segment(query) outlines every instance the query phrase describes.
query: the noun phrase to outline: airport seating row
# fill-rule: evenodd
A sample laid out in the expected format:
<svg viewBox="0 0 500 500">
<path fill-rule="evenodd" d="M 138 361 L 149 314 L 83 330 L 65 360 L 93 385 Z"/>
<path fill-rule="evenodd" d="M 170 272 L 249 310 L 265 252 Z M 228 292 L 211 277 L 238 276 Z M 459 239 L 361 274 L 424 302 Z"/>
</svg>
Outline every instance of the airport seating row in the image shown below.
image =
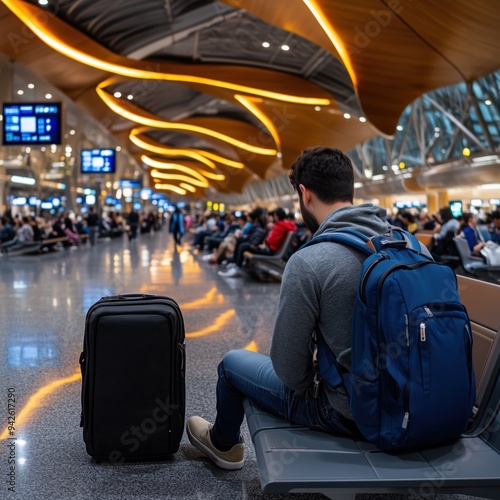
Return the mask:
<svg viewBox="0 0 500 500">
<path fill-rule="evenodd" d="M 34 255 L 43 253 L 54 249 L 59 244 L 67 244 L 71 240 L 66 236 L 61 237 L 54 237 L 36 241 L 26 242 L 19 241 L 12 245 L 1 244 L 0 249 L 1 253 L 5 256 Z M 88 238 L 88 234 L 79 234 L 80 241 L 85 242 Z"/>
<path fill-rule="evenodd" d="M 245 258 L 244 267 L 249 274 L 262 281 L 269 279 L 277 281 L 281 281 L 284 269 L 289 256 L 298 248 L 295 247 L 299 246 L 297 233 L 289 231 L 286 235 L 279 249 L 272 255 L 265 255 L 255 254 L 248 251 L 244 253 Z"/>
<path fill-rule="evenodd" d="M 343 500 L 354 498 L 356 493 L 461 494 L 500 499 L 500 316 L 497 309 L 500 299 L 500 286 L 468 277 L 458 276 L 460 296 L 469 313 L 474 339 L 473 353 L 477 386 L 477 397 L 473 423 L 466 435 L 456 442 L 445 446 L 389 453 L 378 450 L 369 443 L 351 438 L 331 435 L 288 423 L 245 401 L 245 412 L 256 454 L 262 489 L 266 493 L 314 493 Z"/>
</svg>

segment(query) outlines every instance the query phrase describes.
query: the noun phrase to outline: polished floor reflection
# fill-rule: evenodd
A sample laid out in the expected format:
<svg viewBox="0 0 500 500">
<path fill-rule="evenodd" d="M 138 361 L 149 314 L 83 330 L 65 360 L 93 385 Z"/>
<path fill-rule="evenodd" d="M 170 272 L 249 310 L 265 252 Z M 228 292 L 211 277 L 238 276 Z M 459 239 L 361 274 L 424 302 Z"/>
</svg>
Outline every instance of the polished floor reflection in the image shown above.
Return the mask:
<svg viewBox="0 0 500 500">
<path fill-rule="evenodd" d="M 2 401 L 0 405 L 0 498 L 30 500 L 65 499 L 253 499 L 262 497 L 253 446 L 247 445 L 246 464 L 242 471 L 226 472 L 216 468 L 183 438 L 180 449 L 169 462 L 115 465 L 94 463 L 86 453 L 80 430 L 80 379 L 78 359 L 82 347 L 85 315 L 89 307 L 102 296 L 123 293 L 151 293 L 171 296 L 180 304 L 185 319 L 187 343 L 186 416 L 198 414 L 212 421 L 215 415 L 216 364 L 228 349 L 245 348 L 268 354 L 279 291 L 278 283 L 260 283 L 248 278 L 223 278 L 217 275 L 217 269 L 191 253 L 186 242 L 181 252 L 175 251 L 168 233 L 162 231 L 155 234 L 142 235 L 131 244 L 123 238 L 101 243 L 92 248 L 87 244 L 75 251 L 64 250 L 38 256 L 0 257 L 0 305 L 2 326 L 0 332 L 0 384 Z M 289 495 L 294 498 L 314 498 L 314 495 Z M 283 494 L 264 498 L 286 498 Z M 382 495 L 361 495 L 364 499 Z M 242 430 L 250 442 L 246 427 Z"/>
</svg>

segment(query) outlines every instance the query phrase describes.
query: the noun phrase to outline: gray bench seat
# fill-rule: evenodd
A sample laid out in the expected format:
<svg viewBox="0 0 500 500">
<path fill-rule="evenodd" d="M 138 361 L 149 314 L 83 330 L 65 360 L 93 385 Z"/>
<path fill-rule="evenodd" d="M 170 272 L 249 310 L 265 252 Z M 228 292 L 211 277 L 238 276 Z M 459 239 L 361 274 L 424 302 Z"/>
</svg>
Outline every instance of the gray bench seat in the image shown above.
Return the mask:
<svg viewBox="0 0 500 500">
<path fill-rule="evenodd" d="M 345 498 L 352 498 L 355 493 L 412 493 L 416 494 L 443 493 L 458 493 L 500 499 L 500 453 L 481 437 L 464 438 L 453 444 L 421 450 L 392 453 L 380 452 L 370 443 L 315 431 L 306 427 L 294 426 L 263 411 L 246 400 L 245 408 L 249 429 L 255 448 L 263 493 L 288 493 L 313 492 L 336 498 L 340 495 Z"/>
<path fill-rule="evenodd" d="M 277 281 L 281 281 L 286 262 L 291 250 L 292 241 L 296 237 L 296 233 L 290 230 L 286 235 L 280 247 L 276 253 L 272 255 L 267 255 L 255 254 L 248 251 L 244 253 L 245 258 L 244 267 L 247 272 L 257 278 L 263 280 L 267 277 L 271 278 Z"/>
<path fill-rule="evenodd" d="M 460 296 L 469 313 L 474 339 L 474 358 L 477 388 L 474 425 L 466 436 L 453 443 L 429 448 L 390 453 L 380 451 L 366 441 L 319 432 L 304 426 L 293 425 L 268 413 L 246 400 L 245 411 L 250 433 L 255 449 L 263 493 L 319 493 L 331 498 L 348 499 L 359 493 L 392 493 L 417 494 L 452 493 L 500 499 L 500 310 L 500 286 L 465 277 L 459 277 Z"/>
</svg>

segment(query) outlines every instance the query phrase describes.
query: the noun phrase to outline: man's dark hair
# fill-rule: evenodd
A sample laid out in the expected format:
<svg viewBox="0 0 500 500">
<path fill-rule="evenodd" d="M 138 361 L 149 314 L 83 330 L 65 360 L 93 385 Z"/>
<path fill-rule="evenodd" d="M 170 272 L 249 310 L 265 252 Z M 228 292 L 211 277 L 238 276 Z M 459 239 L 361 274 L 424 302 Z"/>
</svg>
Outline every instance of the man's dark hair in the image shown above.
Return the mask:
<svg viewBox="0 0 500 500">
<path fill-rule="evenodd" d="M 299 185 L 302 184 L 309 189 L 324 203 L 330 204 L 340 201 L 344 201 L 353 202 L 354 177 L 352 164 L 350 160 L 343 152 L 338 149 L 322 146 L 316 146 L 304 150 L 292 165 L 289 175 L 290 181 L 297 193 L 301 196 Z"/>
<path fill-rule="evenodd" d="M 500 211 L 493 211 L 491 214 L 491 218 L 494 219 L 500 219 Z"/>
</svg>

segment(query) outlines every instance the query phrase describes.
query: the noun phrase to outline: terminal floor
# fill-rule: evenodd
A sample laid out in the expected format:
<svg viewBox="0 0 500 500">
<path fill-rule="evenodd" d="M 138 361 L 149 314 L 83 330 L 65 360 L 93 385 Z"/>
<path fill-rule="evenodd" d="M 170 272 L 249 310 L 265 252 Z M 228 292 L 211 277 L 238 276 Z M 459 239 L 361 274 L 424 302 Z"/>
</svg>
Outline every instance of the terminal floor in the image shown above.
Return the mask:
<svg viewBox="0 0 500 500">
<path fill-rule="evenodd" d="M 327 498 L 320 495 L 262 495 L 255 456 L 245 423 L 243 429 L 247 442 L 245 467 L 241 471 L 229 472 L 219 470 L 190 445 L 185 434 L 178 451 L 169 462 L 115 465 L 94 463 L 86 453 L 79 424 L 81 383 L 78 361 L 82 346 L 85 315 L 89 307 L 102 296 L 129 292 L 150 293 L 171 296 L 181 305 L 186 325 L 187 357 L 186 385 L 187 391 L 187 417 L 196 414 L 213 421 L 215 414 L 216 366 L 223 354 L 232 348 L 247 348 L 268 354 L 279 291 L 279 283 L 260 283 L 248 278 L 221 278 L 216 268 L 201 260 L 201 255 L 194 255 L 186 241 L 181 252 L 176 252 L 166 230 L 155 234 L 140 235 L 137 240 L 130 243 L 124 238 L 98 243 L 94 248 L 87 244 L 75 251 L 65 250 L 37 256 L 0 257 L 0 391 L 0 498 L 21 500 L 168 499 L 221 499 L 294 498 L 298 499 Z M 15 436 L 7 434 L 8 393 L 15 393 Z M 389 498 L 397 500 L 411 497 L 403 495 L 357 495 L 362 500 Z M 14 449 L 15 492 L 9 491 L 9 473 Z M 466 497 L 442 495 L 435 498 L 452 500 Z M 15 448 L 7 446 L 16 437 Z"/>
</svg>

